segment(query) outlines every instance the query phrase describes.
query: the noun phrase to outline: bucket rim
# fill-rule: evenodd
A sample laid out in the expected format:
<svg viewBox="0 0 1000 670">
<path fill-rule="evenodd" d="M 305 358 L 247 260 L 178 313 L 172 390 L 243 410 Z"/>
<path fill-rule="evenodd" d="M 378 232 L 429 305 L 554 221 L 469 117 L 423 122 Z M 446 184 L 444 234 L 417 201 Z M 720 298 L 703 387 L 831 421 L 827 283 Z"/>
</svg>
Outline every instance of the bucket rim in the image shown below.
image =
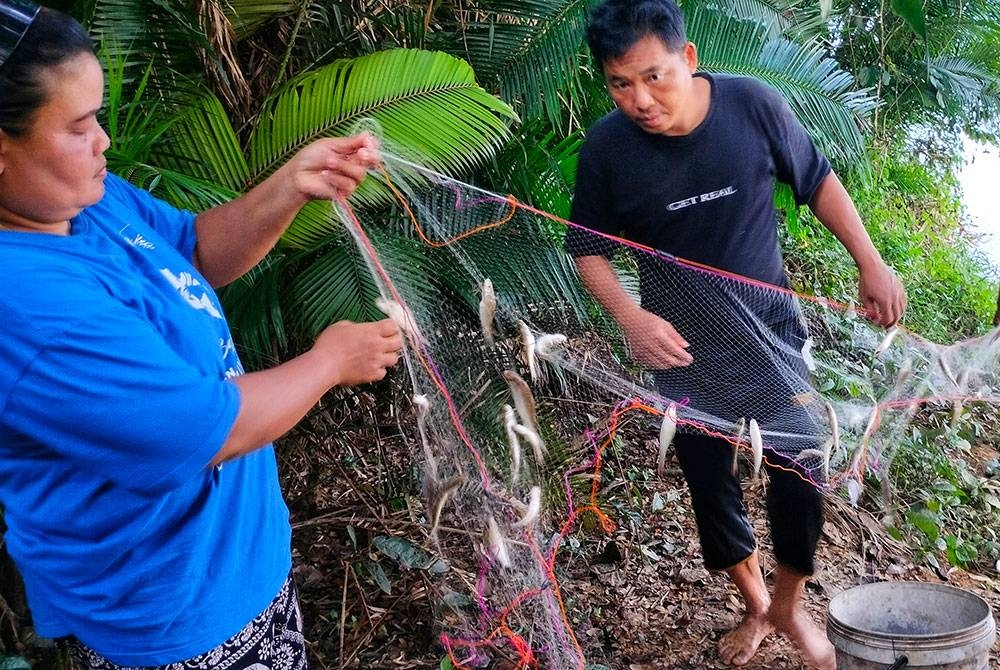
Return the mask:
<svg viewBox="0 0 1000 670">
<path fill-rule="evenodd" d="M 895 640 L 897 645 L 901 642 L 953 642 L 960 637 L 981 635 L 985 637 L 995 634 L 996 626 L 992 610 L 988 602 L 979 595 L 955 586 L 915 581 L 883 581 L 858 585 L 845 590 L 831 598 L 828 607 L 827 627 L 836 631 L 846 631 L 858 633 L 873 637 Z M 836 604 L 850 592 L 856 594 L 861 590 L 884 590 L 892 587 L 929 590 L 943 592 L 974 601 L 984 609 L 986 616 L 973 624 L 942 633 L 890 633 L 886 631 L 875 631 L 850 624 L 837 617 L 834 612 Z"/>
</svg>

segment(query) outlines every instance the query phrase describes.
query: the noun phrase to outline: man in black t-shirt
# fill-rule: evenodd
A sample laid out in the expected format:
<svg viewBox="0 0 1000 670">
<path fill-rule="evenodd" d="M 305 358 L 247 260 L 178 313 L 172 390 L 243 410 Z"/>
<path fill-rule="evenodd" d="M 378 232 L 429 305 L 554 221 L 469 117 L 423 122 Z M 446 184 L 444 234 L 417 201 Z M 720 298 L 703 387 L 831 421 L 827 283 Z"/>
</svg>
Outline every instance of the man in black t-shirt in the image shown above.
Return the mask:
<svg viewBox="0 0 1000 670">
<path fill-rule="evenodd" d="M 610 94 L 619 108 L 593 126 L 581 151 L 571 220 L 588 228 L 625 238 L 670 254 L 781 287 L 788 287 L 777 238 L 774 179 L 790 184 L 798 204 L 806 204 L 852 255 L 860 272 L 860 298 L 869 316 L 884 327 L 897 322 L 906 306 L 902 286 L 874 248 L 848 194 L 779 94 L 755 80 L 697 73 L 697 48 L 686 39 L 682 15 L 673 0 L 608 0 L 592 12 L 587 38 L 595 59 L 602 65 Z M 767 635 L 775 629 L 791 638 L 809 667 L 832 670 L 835 665 L 833 647 L 801 606 L 804 583 L 813 570 L 813 557 L 822 525 L 821 495 L 813 485 L 783 468 L 769 467 L 768 509 L 777 562 L 772 598 L 762 578 L 754 535 L 745 513 L 739 481 L 730 471 L 732 449 L 726 441 L 699 434 L 680 434 L 675 440 L 677 455 L 691 491 L 706 567 L 726 571 L 747 603 L 744 621 L 718 642 L 724 662 L 745 665 Z M 727 363 L 732 347 L 745 345 L 700 324 L 692 315 L 697 286 L 685 292 L 664 292 L 671 266 L 639 258 L 641 306 L 628 297 L 608 259 L 615 246 L 571 228 L 566 243 L 589 290 L 621 325 L 635 359 L 654 370 L 661 389 L 686 382 L 683 369 L 707 364 L 733 390 L 729 397 L 711 398 L 711 389 L 693 389 L 721 407 L 770 392 L 759 384 L 750 390 Z M 775 346 L 797 354 L 805 338 L 793 300 L 752 315 L 777 335 Z M 771 393 L 797 392 L 792 386 Z"/>
</svg>

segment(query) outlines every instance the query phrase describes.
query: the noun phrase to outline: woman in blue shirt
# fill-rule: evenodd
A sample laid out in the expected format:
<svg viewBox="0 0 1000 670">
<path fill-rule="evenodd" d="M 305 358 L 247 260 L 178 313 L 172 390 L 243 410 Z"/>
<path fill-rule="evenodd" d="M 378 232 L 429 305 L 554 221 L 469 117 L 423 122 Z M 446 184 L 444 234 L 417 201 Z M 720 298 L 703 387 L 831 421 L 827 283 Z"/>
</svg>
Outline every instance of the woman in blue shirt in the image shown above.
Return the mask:
<svg viewBox="0 0 1000 670">
<path fill-rule="evenodd" d="M 336 323 L 323 332 L 309 351 L 270 370 L 244 374 L 214 289 L 233 281 L 263 258 L 307 200 L 347 198 L 379 156 L 371 136 L 321 140 L 304 148 L 264 182 L 234 201 L 198 214 L 178 210 L 106 172 L 104 153 L 110 141 L 96 119 L 103 95 L 103 74 L 87 33 L 71 17 L 21 0 L 0 0 L 0 311 L 6 322 L 0 345 L 0 500 L 8 527 L 4 541 L 23 576 L 37 632 L 65 644 L 84 668 L 167 666 L 305 668 L 305 648 L 290 572 L 290 528 L 270 441 L 288 431 L 329 388 L 379 380 L 397 360 L 402 337 L 393 323 Z"/>
</svg>

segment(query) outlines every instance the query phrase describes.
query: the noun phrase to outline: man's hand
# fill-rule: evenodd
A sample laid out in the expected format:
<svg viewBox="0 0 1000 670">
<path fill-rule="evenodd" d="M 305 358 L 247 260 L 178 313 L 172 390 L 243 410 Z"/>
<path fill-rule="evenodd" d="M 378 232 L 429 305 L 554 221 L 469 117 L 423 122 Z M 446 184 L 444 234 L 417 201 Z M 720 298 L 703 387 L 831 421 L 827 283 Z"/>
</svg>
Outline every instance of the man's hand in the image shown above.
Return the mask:
<svg viewBox="0 0 1000 670">
<path fill-rule="evenodd" d="M 629 311 L 628 315 L 621 318 L 620 322 L 631 350 L 632 357 L 639 363 L 653 369 L 663 369 L 688 366 L 693 362 L 693 357 L 687 350 L 689 344 L 675 329 L 669 322 L 654 314 L 636 306 L 634 310 Z"/>
<path fill-rule="evenodd" d="M 884 263 L 880 262 L 868 268 L 860 268 L 859 297 L 870 319 L 881 326 L 886 327 L 896 324 L 903 314 L 907 303 L 905 291 L 895 272 Z"/>
</svg>

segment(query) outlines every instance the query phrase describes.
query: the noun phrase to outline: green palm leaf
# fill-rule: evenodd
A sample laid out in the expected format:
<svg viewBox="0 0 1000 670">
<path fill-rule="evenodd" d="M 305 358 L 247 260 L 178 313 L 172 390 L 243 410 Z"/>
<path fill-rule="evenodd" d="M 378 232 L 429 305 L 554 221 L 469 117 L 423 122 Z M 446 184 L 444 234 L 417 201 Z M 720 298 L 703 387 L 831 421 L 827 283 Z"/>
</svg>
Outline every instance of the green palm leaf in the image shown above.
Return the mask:
<svg viewBox="0 0 1000 670">
<path fill-rule="evenodd" d="M 145 70 L 154 54 L 156 66 L 151 84 L 168 98 L 179 73 L 200 72 L 197 50 L 211 48 L 189 5 L 178 0 L 95 0 L 90 30 L 111 54 L 125 57 L 130 67 Z"/>
<path fill-rule="evenodd" d="M 300 0 L 228 0 L 224 5 L 225 14 L 232 24 L 238 39 L 243 39 L 270 20 L 291 15 L 300 10 L 303 4 Z"/>
<path fill-rule="evenodd" d="M 717 10 L 741 21 L 751 21 L 762 27 L 771 38 L 783 34 L 788 22 L 787 18 L 768 0 L 685 0 L 681 3 L 686 15 L 690 14 L 699 7 Z"/>
<path fill-rule="evenodd" d="M 304 338 L 313 339 L 328 325 L 339 319 L 361 322 L 384 318 L 383 314 L 375 308 L 375 300 L 379 295 L 379 288 L 370 271 L 365 258 L 358 250 L 352 239 L 341 231 L 326 238 L 314 252 L 300 254 L 295 264 L 301 269 L 291 278 L 288 295 L 294 307 L 292 315 L 296 329 Z M 449 284 L 455 284 L 455 266 L 446 262 L 447 254 L 437 253 L 410 240 L 375 230 L 367 230 L 379 258 L 405 303 L 417 314 L 430 314 L 441 309 Z"/>
<path fill-rule="evenodd" d="M 954 113 L 959 114 L 984 107 L 1000 107 L 1000 77 L 981 66 L 964 58 L 956 57 L 939 57 L 929 59 L 928 70 L 930 80 L 937 90 L 944 93 L 950 101 L 951 106 L 956 108 Z"/>
<path fill-rule="evenodd" d="M 295 264 L 301 271 L 294 274 L 289 283 L 287 296 L 293 307 L 289 315 L 295 328 L 305 338 L 312 340 L 328 325 L 338 320 L 366 321 L 371 319 L 371 306 L 378 295 L 378 289 L 364 261 L 350 239 L 345 234 L 329 236 L 314 252 L 300 256 Z"/>
<path fill-rule="evenodd" d="M 520 127 L 515 137 L 486 169 L 494 191 L 513 193 L 518 199 L 564 219 L 569 217 L 579 149 L 583 141 L 583 130 L 578 130 L 565 137 L 559 135 L 544 123 L 537 121 Z"/>
<path fill-rule="evenodd" d="M 385 147 L 441 172 L 467 171 L 492 156 L 509 133 L 506 125 L 516 117 L 509 107 L 477 86 L 469 64 L 443 53 L 399 49 L 336 62 L 292 81 L 268 101 L 250 142 L 251 180 L 258 181 L 282 164 L 299 149 L 317 138 L 350 134 L 363 120 L 371 119 L 378 125 Z M 316 206 L 304 210 L 288 233 L 287 241 L 304 246 L 330 231 L 334 224 L 328 207 Z M 364 206 L 384 205 L 391 200 L 391 194 L 379 181 L 368 179 L 355 194 L 351 202 Z"/>
<path fill-rule="evenodd" d="M 502 98 L 511 103 L 521 103 L 525 119 L 532 119 L 544 113 L 555 122 L 562 117 L 563 107 L 560 92 L 567 88 L 571 92 L 579 88 L 578 76 L 587 10 L 598 2 L 594 0 L 560 0 L 554 1 L 524 0 L 502 0 L 483 7 L 483 18 L 467 26 L 464 42 L 468 59 L 484 83 L 499 90 Z"/>
<path fill-rule="evenodd" d="M 274 365 L 287 352 L 289 343 L 286 326 L 281 306 L 281 280 L 289 259 L 281 253 L 272 253 L 259 264 L 237 280 L 220 291 L 220 297 L 226 310 L 228 323 L 239 346 L 242 361 L 249 369 L 261 369 Z"/>
<path fill-rule="evenodd" d="M 162 147 L 156 154 L 157 163 L 164 167 L 217 185 L 222 189 L 235 193 L 243 192 L 251 182 L 249 169 L 234 129 L 219 99 L 212 92 L 201 91 L 191 94 L 187 103 L 167 132 Z"/>
</svg>

